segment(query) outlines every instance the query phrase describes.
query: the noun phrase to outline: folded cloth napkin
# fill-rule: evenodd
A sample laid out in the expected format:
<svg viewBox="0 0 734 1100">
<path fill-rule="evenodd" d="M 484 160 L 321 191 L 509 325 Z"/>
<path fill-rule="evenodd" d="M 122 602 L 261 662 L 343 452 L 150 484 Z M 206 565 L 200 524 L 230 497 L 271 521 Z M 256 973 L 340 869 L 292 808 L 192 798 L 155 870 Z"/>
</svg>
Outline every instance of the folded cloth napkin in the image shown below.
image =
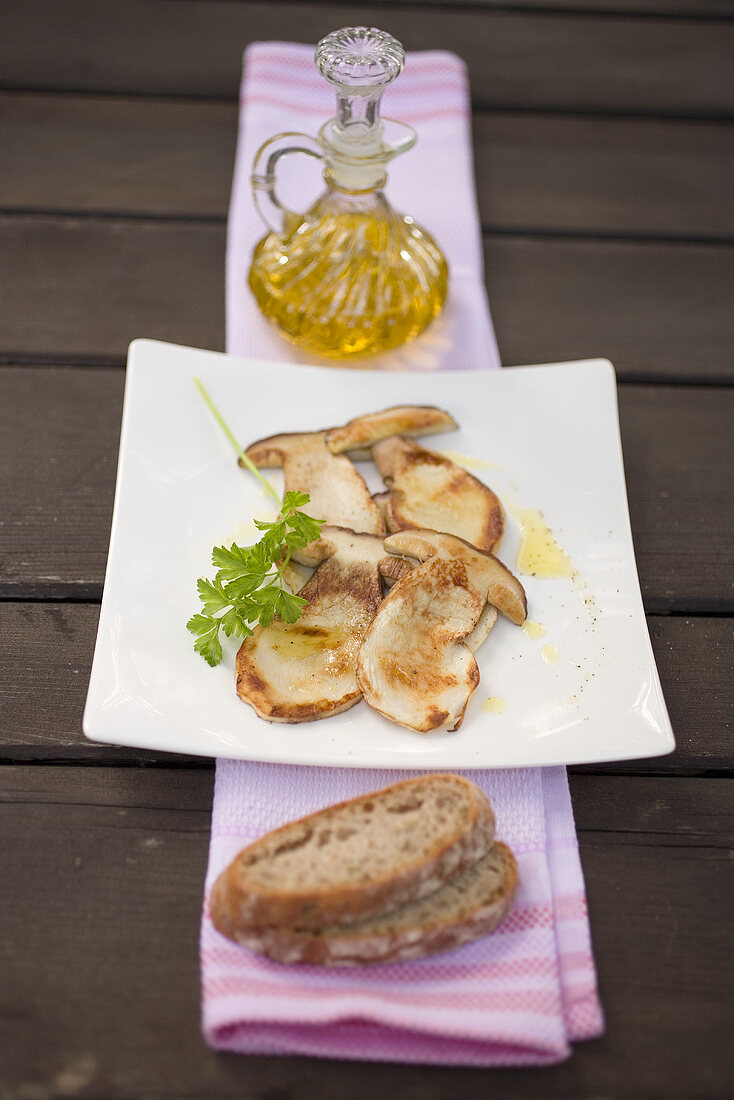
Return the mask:
<svg viewBox="0 0 734 1100">
<path fill-rule="evenodd" d="M 351 798 L 416 773 L 286 766 L 219 760 L 217 766 L 210 853 L 201 935 L 203 1031 L 210 1046 L 243 1053 L 307 1054 L 326 1057 L 477 1066 L 547 1064 L 567 1057 L 570 1042 L 601 1034 L 602 1026 L 583 881 L 565 768 L 464 772 L 486 792 L 496 812 L 499 838 L 509 843 L 519 862 L 520 887 L 513 910 L 493 935 L 454 952 L 426 959 L 341 971 L 309 966 L 285 966 L 254 955 L 220 936 L 211 924 L 206 900 L 214 880 L 241 848 L 270 829 L 336 801 Z M 404 75 L 388 93 L 387 112 L 420 128 L 421 161 L 406 174 L 391 170 L 389 196 L 429 227 L 448 254 L 451 271 L 450 300 L 439 339 L 428 332 L 413 345 L 414 353 L 394 352 L 369 365 L 421 369 L 499 366 L 483 285 L 479 229 L 472 183 L 467 84 L 463 64 L 450 54 L 409 54 Z M 330 96 L 314 69 L 311 49 L 284 43 L 262 43 L 246 51 L 240 136 L 228 231 L 227 276 L 227 347 L 229 352 L 280 360 L 305 358 L 263 322 L 244 284 L 252 248 L 262 232 L 249 194 L 249 169 L 257 146 L 271 134 L 298 126 L 312 132 L 331 112 Z"/>
<path fill-rule="evenodd" d="M 570 1041 L 597 1036 L 602 1028 L 581 869 L 565 770 L 561 768 L 462 772 L 484 790 L 495 810 L 499 837 L 508 843 L 518 859 L 520 887 L 512 912 L 492 935 L 453 952 L 421 960 L 344 970 L 282 965 L 254 955 L 219 935 L 211 923 L 205 901 L 201 941 L 204 1034 L 213 1047 L 246 1053 L 295 1053 L 358 1059 L 489 1066 L 551 1063 L 568 1056 Z M 214 881 L 242 847 L 274 827 L 325 806 L 409 777 L 409 772 L 314 768 L 219 760 L 217 767 L 206 899 Z"/>
</svg>

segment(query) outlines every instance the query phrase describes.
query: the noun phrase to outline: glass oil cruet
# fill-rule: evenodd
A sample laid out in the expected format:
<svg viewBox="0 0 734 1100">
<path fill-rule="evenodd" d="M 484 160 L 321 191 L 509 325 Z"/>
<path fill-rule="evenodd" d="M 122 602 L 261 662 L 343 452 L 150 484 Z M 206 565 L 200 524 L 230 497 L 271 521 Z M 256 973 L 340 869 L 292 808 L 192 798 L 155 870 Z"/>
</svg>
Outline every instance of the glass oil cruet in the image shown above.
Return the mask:
<svg viewBox="0 0 734 1100">
<path fill-rule="evenodd" d="M 418 137 L 410 126 L 379 117 L 380 98 L 388 85 L 402 72 L 405 56 L 401 43 L 385 32 L 358 26 L 339 30 L 320 40 L 314 57 L 320 74 L 336 89 L 337 115 L 322 126 L 315 139 L 303 133 L 281 133 L 264 144 L 256 155 L 251 179 L 257 210 L 272 231 L 256 246 L 248 281 L 261 311 L 295 343 L 315 354 L 344 358 L 374 354 L 395 347 L 418 336 L 442 308 L 446 296 L 448 271 L 445 259 L 432 237 L 409 217 L 396 213 L 383 194 L 388 161 L 412 148 Z M 306 214 L 295 214 L 278 201 L 275 170 L 280 158 L 296 152 L 323 160 L 326 189 Z"/>
</svg>

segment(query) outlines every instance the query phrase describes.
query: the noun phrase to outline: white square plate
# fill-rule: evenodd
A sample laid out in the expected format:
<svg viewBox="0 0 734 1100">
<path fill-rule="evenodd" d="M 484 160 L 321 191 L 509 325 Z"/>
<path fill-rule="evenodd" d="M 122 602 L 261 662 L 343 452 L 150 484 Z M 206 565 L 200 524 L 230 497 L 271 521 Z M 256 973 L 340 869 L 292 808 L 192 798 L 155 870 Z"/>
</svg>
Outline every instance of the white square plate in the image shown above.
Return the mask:
<svg viewBox="0 0 734 1100">
<path fill-rule="evenodd" d="M 123 745 L 183 753 L 301 764 L 426 769 L 480 768 L 597 762 L 665 754 L 675 748 L 645 623 L 630 533 L 617 415 L 615 377 L 610 363 L 598 360 L 498 371 L 419 374 L 273 364 L 144 340 L 130 345 L 115 503 L 106 580 L 84 723 L 88 738 Z M 233 670 L 237 639 L 225 640 L 225 660 L 213 670 L 195 652 L 185 622 L 198 607 L 195 579 L 211 575 L 212 546 L 258 538 L 250 517 L 268 512 L 268 501 L 255 479 L 237 467 L 231 448 L 192 384 L 198 374 L 242 444 L 278 432 L 321 429 L 396 404 L 434 404 L 451 411 L 461 430 L 427 439 L 426 445 L 471 457 L 470 469 L 494 488 L 506 507 L 509 525 L 498 555 L 512 569 L 520 537 L 512 507 L 539 509 L 578 572 L 575 579 L 520 576 L 527 590 L 529 618 L 544 625 L 546 636 L 536 640 L 501 618 L 477 653 L 481 679 L 458 732 L 420 735 L 391 724 L 363 703 L 332 718 L 300 725 L 266 723 L 235 695 Z M 501 713 L 481 709 L 488 696 L 505 702 Z M 543 659 L 546 645 L 558 650 L 555 665 Z M 277 490 L 282 491 L 281 471 L 268 472 Z M 382 485 L 366 465 L 360 467 L 375 487 Z"/>
</svg>

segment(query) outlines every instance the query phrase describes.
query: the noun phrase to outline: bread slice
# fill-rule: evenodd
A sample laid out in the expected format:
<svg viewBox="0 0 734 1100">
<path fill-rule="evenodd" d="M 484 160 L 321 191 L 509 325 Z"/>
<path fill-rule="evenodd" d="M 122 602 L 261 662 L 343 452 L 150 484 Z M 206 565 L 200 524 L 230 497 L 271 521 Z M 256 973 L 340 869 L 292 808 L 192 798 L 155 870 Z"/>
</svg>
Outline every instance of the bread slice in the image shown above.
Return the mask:
<svg viewBox="0 0 734 1100">
<path fill-rule="evenodd" d="M 437 774 L 404 781 L 367 795 L 335 805 L 274 830 L 244 849 L 216 881 L 210 896 L 211 918 L 220 932 L 235 940 L 254 929 L 269 927 L 319 928 L 332 923 L 346 924 L 381 915 L 436 891 L 446 880 L 478 860 L 490 849 L 494 834 L 494 816 L 486 797 L 474 784 L 457 775 Z"/>
<path fill-rule="evenodd" d="M 271 928 L 240 933 L 236 938 L 244 946 L 282 963 L 305 963 L 330 966 L 349 966 L 412 959 L 455 949 L 486 935 L 497 927 L 511 908 L 518 884 L 517 866 L 512 853 L 504 843 L 496 842 L 484 857 L 455 875 L 431 895 L 405 905 L 391 913 L 349 926 L 330 926 L 320 930 L 282 929 Z"/>
</svg>

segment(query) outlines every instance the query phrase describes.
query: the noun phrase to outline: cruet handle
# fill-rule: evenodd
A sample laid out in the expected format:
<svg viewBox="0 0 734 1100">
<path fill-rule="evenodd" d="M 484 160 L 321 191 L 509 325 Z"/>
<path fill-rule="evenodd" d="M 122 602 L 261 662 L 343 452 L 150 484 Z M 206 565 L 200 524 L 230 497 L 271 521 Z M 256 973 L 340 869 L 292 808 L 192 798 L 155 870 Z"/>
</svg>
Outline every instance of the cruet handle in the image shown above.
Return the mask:
<svg viewBox="0 0 734 1100">
<path fill-rule="evenodd" d="M 323 149 L 317 140 L 306 134 L 298 132 L 286 132 L 275 136 L 264 143 L 256 153 L 251 176 L 251 183 L 255 205 L 262 219 L 270 229 L 279 234 L 287 233 L 300 221 L 303 215 L 290 210 L 281 203 L 276 193 L 276 166 L 281 157 L 291 154 L 303 154 L 318 159 L 323 159 Z"/>
</svg>

